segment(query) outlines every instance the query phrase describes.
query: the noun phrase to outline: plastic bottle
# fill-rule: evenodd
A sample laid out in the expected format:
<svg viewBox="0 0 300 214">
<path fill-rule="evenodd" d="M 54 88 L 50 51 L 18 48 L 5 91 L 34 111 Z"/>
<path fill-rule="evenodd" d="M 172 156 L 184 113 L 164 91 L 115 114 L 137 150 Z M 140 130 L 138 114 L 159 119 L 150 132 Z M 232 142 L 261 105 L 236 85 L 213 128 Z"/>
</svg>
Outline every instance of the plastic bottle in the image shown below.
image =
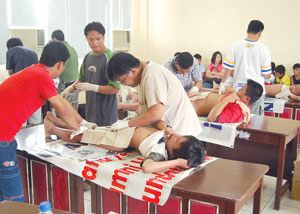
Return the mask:
<svg viewBox="0 0 300 214">
<path fill-rule="evenodd" d="M 53 212 L 51 210 L 51 203 L 47 201 L 43 201 L 45 202 L 41 202 L 39 207 L 40 209 L 40 210 L 39 214 L 53 214 Z"/>
</svg>

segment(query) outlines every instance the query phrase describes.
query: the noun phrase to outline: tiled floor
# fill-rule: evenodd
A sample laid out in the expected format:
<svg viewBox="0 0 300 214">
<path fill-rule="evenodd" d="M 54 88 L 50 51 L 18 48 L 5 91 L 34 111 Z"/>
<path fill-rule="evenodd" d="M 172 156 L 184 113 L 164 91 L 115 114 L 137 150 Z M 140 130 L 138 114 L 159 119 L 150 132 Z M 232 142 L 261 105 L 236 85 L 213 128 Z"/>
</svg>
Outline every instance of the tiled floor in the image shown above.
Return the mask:
<svg viewBox="0 0 300 214">
<path fill-rule="evenodd" d="M 262 209 L 262 214 L 300 214 L 300 201 L 294 200 L 291 199 L 291 192 L 289 191 L 286 192 L 281 200 L 280 209 L 281 210 L 277 211 L 273 209 L 274 205 L 276 178 L 268 176 L 264 176 L 264 189 L 263 194 Z M 240 214 L 250 214 L 252 213 L 252 209 L 253 199 L 250 199 L 248 203 L 246 203 L 239 213 Z M 90 201 L 90 191 L 86 191 L 84 196 L 85 198 L 85 214 L 90 214 L 91 212 Z"/>
<path fill-rule="evenodd" d="M 287 191 L 284 195 L 281 200 L 280 206 L 280 210 L 278 211 L 277 211 L 273 209 L 274 205 L 275 193 L 276 178 L 274 177 L 269 176 L 265 176 L 264 179 L 263 202 L 262 200 L 262 214 L 300 214 L 300 201 L 295 200 L 291 199 L 291 191 Z M 252 213 L 253 198 L 251 199 L 250 199 L 248 203 L 246 203 L 239 213 L 240 214 L 248 214 Z"/>
</svg>

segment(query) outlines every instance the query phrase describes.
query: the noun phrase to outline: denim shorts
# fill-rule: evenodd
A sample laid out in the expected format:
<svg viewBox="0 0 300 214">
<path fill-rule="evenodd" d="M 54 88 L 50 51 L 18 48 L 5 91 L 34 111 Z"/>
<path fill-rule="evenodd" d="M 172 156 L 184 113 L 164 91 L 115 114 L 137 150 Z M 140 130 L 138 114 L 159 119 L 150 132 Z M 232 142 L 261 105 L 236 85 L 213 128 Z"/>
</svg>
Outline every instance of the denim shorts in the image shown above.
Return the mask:
<svg viewBox="0 0 300 214">
<path fill-rule="evenodd" d="M 0 142 L 0 201 L 5 200 L 10 200 L 15 201 L 24 202 L 24 198 L 23 189 L 20 173 L 19 168 L 17 163 L 16 154 L 17 143 L 15 140 L 11 142 L 1 141 Z"/>
</svg>

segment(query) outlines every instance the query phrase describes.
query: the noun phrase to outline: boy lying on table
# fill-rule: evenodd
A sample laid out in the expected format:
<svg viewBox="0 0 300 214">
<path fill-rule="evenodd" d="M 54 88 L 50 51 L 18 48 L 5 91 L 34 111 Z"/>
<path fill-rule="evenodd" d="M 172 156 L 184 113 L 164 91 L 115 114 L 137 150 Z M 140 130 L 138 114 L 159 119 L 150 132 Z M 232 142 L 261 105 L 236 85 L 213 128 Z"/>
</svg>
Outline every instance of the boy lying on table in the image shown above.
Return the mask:
<svg viewBox="0 0 300 214">
<path fill-rule="evenodd" d="M 148 173 L 161 171 L 173 167 L 179 167 L 185 169 L 192 167 L 196 167 L 204 161 L 206 153 L 202 142 L 193 136 L 189 135 L 184 136 L 177 134 L 170 128 L 168 128 L 164 131 L 149 127 L 137 127 L 134 132 L 128 146 L 139 150 L 145 159 L 142 165 L 142 168 L 144 172 Z M 70 142 L 80 142 L 82 138 L 82 134 L 78 135 L 71 139 L 72 130 L 62 129 L 63 128 L 67 128 L 66 124 L 62 121 L 54 116 L 52 113 L 48 112 L 44 122 L 45 132 L 46 136 L 55 135 L 63 140 Z M 113 151 L 120 152 L 124 151 L 127 148 L 121 148 L 111 145 L 96 145 L 102 148 Z M 119 131 L 111 131 L 116 134 Z"/>
<path fill-rule="evenodd" d="M 249 122 L 250 118 L 250 105 L 256 101 L 260 98 L 263 92 L 262 86 L 258 83 L 250 79 L 248 79 L 246 84 L 238 91 L 235 93 L 231 93 L 224 95 L 220 95 L 215 93 L 211 93 L 207 95 L 204 99 L 200 99 L 192 100 L 191 101 L 196 112 L 198 116 L 207 116 L 208 114 L 207 120 L 211 122 L 228 123 L 234 123 L 242 121 L 244 119 L 245 122 Z"/>
<path fill-rule="evenodd" d="M 281 98 L 287 100 L 291 99 L 292 100 L 299 102 L 300 102 L 300 87 L 299 83 L 298 85 L 289 86 L 278 84 L 273 84 L 271 85 L 265 85 L 266 93 L 267 95 L 276 97 L 277 98 Z"/>
</svg>

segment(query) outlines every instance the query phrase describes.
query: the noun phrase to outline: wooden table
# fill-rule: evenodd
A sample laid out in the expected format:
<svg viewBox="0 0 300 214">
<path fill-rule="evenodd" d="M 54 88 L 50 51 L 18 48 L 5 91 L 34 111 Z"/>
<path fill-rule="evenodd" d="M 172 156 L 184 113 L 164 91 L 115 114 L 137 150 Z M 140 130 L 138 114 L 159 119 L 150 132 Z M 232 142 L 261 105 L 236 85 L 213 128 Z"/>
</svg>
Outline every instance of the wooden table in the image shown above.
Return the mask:
<svg viewBox="0 0 300 214">
<path fill-rule="evenodd" d="M 12 201 L 1 201 L 0 204 L 0 213 L 3 214 L 38 214 L 39 212 L 39 206 L 30 204 Z M 52 209 L 53 214 L 70 214 L 70 212 L 67 212 L 55 209 Z"/>
<path fill-rule="evenodd" d="M 297 145 L 300 122 L 298 121 L 279 118 L 259 116 L 257 115 L 250 119 L 250 123 L 241 125 L 236 129 L 244 131 L 250 134 L 250 139 L 242 139 L 237 137 L 235 141 L 235 145 L 234 149 L 224 147 L 212 144 L 208 144 L 207 149 L 207 153 L 213 156 L 236 160 L 239 160 L 248 162 L 259 163 L 268 165 L 270 169 L 267 174 L 273 176 L 277 177 L 275 195 L 274 209 L 279 210 L 280 206 L 280 198 L 291 185 L 293 169 L 294 168 L 293 163 L 297 156 Z M 287 179 L 283 186 L 283 179 Z"/>
<path fill-rule="evenodd" d="M 262 196 L 264 175 L 268 170 L 268 166 L 264 165 L 223 159 L 220 159 L 213 162 L 181 181 L 173 187 L 170 198 L 165 205 L 160 206 L 131 198 L 103 188 L 93 183 L 91 200 L 93 213 L 105 213 L 111 210 L 118 213 L 129 214 L 138 214 L 142 213 L 149 214 L 161 214 L 165 213 L 180 214 L 208 213 L 221 214 L 236 214 L 249 199 L 254 195 L 253 213 L 257 214 L 260 213 Z"/>
<path fill-rule="evenodd" d="M 220 214 L 231 213 L 237 213 L 248 200 L 254 195 L 253 213 L 260 213 L 263 187 L 263 181 L 265 173 L 268 171 L 268 166 L 259 164 L 248 163 L 223 159 L 219 159 L 200 170 L 183 180 L 174 187 L 171 194 L 182 197 L 183 201 L 195 199 L 218 205 L 219 211 Z M 183 208 L 183 213 L 187 213 L 187 207 Z M 188 205 L 183 203 L 184 206 Z"/>
</svg>

